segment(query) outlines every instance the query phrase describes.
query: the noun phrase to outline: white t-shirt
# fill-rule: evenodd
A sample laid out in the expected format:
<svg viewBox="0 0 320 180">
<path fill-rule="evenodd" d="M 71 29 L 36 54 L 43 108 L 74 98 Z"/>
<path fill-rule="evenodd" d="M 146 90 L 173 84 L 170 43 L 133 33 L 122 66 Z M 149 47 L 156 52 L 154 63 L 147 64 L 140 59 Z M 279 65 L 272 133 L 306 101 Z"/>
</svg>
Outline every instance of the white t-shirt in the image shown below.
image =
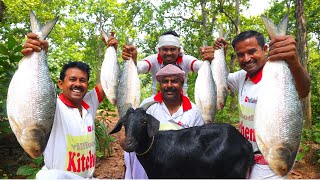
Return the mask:
<svg viewBox="0 0 320 180">
<path fill-rule="evenodd" d="M 98 88 L 87 93 L 84 98 L 82 104 L 82 116 L 77 108 L 74 108 L 72 104 L 66 100 L 62 94 L 58 97 L 56 108 L 55 117 L 52 129 L 44 154 L 44 161 L 45 165 L 41 172 L 37 174 L 37 178 L 46 177 L 44 178 L 57 177 L 64 178 L 69 177 L 68 174 L 72 173 L 80 176 L 86 178 L 92 177 L 95 169 L 96 153 L 94 120 L 99 104 L 102 100 L 99 96 Z M 54 170 L 50 172 L 46 172 L 46 171 Z M 60 173 L 58 176 L 56 172 Z"/>
<path fill-rule="evenodd" d="M 144 100 L 141 104 L 141 106 L 146 103 L 153 101 L 158 101 L 148 108 L 146 112 L 154 117 L 160 121 L 160 126 L 159 130 L 177 130 L 190 127 L 196 126 L 200 126 L 204 124 L 204 121 L 201 116 L 200 112 L 194 104 L 184 95 L 183 98 L 182 106 L 171 116 L 166 106 L 162 101 L 162 97 L 160 93 L 154 96 L 154 95 Z M 125 179 L 148 179 L 146 172 L 137 158 L 135 153 L 133 152 L 130 153 L 124 152 L 124 156 L 126 168 Z"/>
<path fill-rule="evenodd" d="M 153 95 L 157 94 L 158 92 L 158 82 L 156 78 L 156 74 L 164 65 L 163 66 L 163 61 L 160 55 L 161 54 L 154 54 L 147 57 L 142 61 L 138 61 L 137 65 L 138 71 L 139 74 L 151 72 L 152 76 L 153 83 L 152 86 L 152 91 Z M 184 82 L 183 89 L 185 96 L 187 93 L 187 86 L 188 88 L 187 81 L 187 75 L 190 71 L 197 72 L 201 66 L 203 62 L 198 60 L 194 57 L 189 55 L 186 55 L 182 54 L 184 55 L 178 57 L 177 62 L 176 64 L 179 65 L 186 74 L 186 77 Z"/>
<path fill-rule="evenodd" d="M 261 73 L 256 75 L 253 80 L 247 77 L 246 78 L 247 72 L 243 70 L 241 70 L 234 73 L 230 73 L 228 77 L 228 85 L 231 90 L 235 92 L 238 92 L 239 111 L 240 114 L 239 118 L 240 127 L 240 131 L 243 136 L 250 141 L 253 147 L 254 152 L 258 151 L 258 149 L 255 137 L 254 120 L 255 106 L 256 106 L 259 89 L 260 87 L 258 82 L 260 81 L 262 74 L 262 70 Z"/>
</svg>

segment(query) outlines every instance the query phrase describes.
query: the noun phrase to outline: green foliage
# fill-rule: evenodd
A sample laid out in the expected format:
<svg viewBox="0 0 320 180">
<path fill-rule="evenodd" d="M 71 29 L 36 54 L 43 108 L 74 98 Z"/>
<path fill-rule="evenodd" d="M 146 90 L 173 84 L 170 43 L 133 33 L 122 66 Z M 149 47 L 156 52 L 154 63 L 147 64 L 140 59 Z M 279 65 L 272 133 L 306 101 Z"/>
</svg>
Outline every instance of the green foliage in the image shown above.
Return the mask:
<svg viewBox="0 0 320 180">
<path fill-rule="evenodd" d="M 0 101 L 0 140 L 4 135 L 12 133 L 12 131 L 9 125 L 9 123 L 6 117 L 6 101 L 9 84 L 14 73 L 17 67 L 17 65 L 22 56 L 20 53 L 21 49 L 22 51 L 22 46 L 21 46 L 19 41 L 17 40 L 15 36 L 9 36 L 7 37 L 3 37 L 2 41 L 0 41 L 0 95 L 1 93 Z"/>
<path fill-rule="evenodd" d="M 109 135 L 108 134 L 108 129 L 105 124 L 104 121 L 96 120 L 95 121 L 95 128 L 96 146 L 96 156 L 100 158 L 100 157 L 104 157 L 111 156 L 112 152 L 112 147 L 111 143 L 114 142 L 115 142 L 115 138 L 113 136 Z M 102 118 L 102 119 L 107 121 L 108 120 L 107 117 L 110 116 L 114 116 L 116 115 L 111 115 L 107 113 L 103 115 L 103 111 L 100 111 L 99 114 Z"/>
<path fill-rule="evenodd" d="M 4 107 L 6 100 L 6 96 L 8 87 L 11 79 L 17 67 L 17 65 L 22 56 L 20 53 L 21 49 L 22 51 L 22 47 L 20 44 L 16 39 L 14 36 L 10 36 L 5 39 L 3 39 L 2 44 L 0 40 L 0 94 L 5 95 L 1 97 L 0 102 L 0 116 L 4 116 L 5 114 L 5 107 Z"/>
<path fill-rule="evenodd" d="M 42 155 L 40 157 L 36 159 L 32 159 L 32 163 L 31 163 L 27 165 L 20 166 L 15 174 L 27 177 L 29 179 L 35 179 L 36 175 L 38 172 L 42 167 L 44 165 L 43 160 L 44 160 Z"/>
</svg>

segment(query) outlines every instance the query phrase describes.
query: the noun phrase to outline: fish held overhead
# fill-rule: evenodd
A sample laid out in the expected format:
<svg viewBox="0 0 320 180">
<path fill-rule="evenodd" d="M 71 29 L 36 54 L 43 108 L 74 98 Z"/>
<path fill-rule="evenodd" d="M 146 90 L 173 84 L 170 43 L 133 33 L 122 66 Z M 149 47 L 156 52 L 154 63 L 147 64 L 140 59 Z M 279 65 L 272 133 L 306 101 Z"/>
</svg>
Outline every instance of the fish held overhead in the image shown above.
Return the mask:
<svg viewBox="0 0 320 180">
<path fill-rule="evenodd" d="M 56 90 L 50 75 L 46 57 L 45 50 L 43 49 L 39 52 L 34 52 L 30 55 L 24 57 L 19 61 L 19 66 L 10 83 L 7 96 L 7 113 L 10 125 L 18 141 L 24 150 L 33 158 L 37 158 L 44 152 L 50 134 L 54 119 L 56 103 Z M 45 40 L 55 25 L 58 19 L 58 17 L 42 26 L 32 10 L 30 13 L 31 28 L 32 32 L 37 34 L 41 40 Z"/>
<path fill-rule="evenodd" d="M 260 89 L 255 112 L 255 122 L 256 138 L 259 149 L 267 161 L 270 168 L 279 176 L 286 176 L 293 167 L 299 147 L 303 125 L 302 111 L 300 101 L 291 72 L 285 60 L 267 62 L 263 69 L 263 76 L 260 82 Z M 287 14 L 280 22 L 279 26 L 276 26 L 271 20 L 264 16 L 262 18 L 268 33 L 271 39 L 277 36 L 282 36 L 286 34 L 288 19 Z"/>
</svg>

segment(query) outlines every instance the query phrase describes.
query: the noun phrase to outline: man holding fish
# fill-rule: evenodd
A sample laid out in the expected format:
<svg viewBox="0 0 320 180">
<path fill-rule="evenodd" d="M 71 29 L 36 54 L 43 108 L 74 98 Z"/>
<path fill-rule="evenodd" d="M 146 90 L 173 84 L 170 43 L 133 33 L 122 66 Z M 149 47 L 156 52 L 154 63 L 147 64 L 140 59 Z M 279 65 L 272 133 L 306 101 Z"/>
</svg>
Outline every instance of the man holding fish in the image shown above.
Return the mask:
<svg viewBox="0 0 320 180">
<path fill-rule="evenodd" d="M 56 105 L 54 120 L 51 132 L 46 148 L 43 153 L 45 166 L 36 174 L 36 179 L 69 179 L 92 178 L 95 169 L 96 151 L 94 119 L 99 105 L 105 97 L 105 94 L 100 83 L 98 83 L 94 89 L 88 92 L 88 88 L 90 71 L 90 67 L 86 63 L 80 62 L 70 62 L 64 65 L 60 74 L 60 78 L 58 81 L 58 85 L 62 92 L 57 99 L 57 107 Z M 39 39 L 38 35 L 34 33 L 27 33 L 27 40 L 22 51 L 23 56 L 27 56 L 35 52 L 39 52 L 43 48 L 47 53 L 48 47 L 48 41 Z M 109 46 L 116 46 L 117 42 L 111 35 L 107 44 Z"/>
<path fill-rule="evenodd" d="M 150 55 L 143 60 L 137 62 L 137 48 L 132 45 L 123 45 L 122 59 L 127 60 L 132 59 L 137 64 L 138 74 L 151 72 L 153 81 L 152 88 L 152 92 L 154 95 L 158 93 L 159 89 L 158 83 L 156 77 L 156 73 L 164 66 L 168 64 L 175 64 L 179 65 L 186 74 L 187 74 L 191 71 L 198 72 L 203 62 L 192 56 L 184 54 L 182 48 L 179 36 L 175 31 L 170 30 L 162 34 L 159 38 L 158 43 L 155 48 L 157 54 Z M 200 52 L 203 60 L 207 60 L 211 61 L 213 58 L 213 53 L 214 51 L 212 46 L 201 47 Z M 187 92 L 187 75 L 186 78 L 183 87 L 183 91 L 186 96 Z"/>
<path fill-rule="evenodd" d="M 252 144 L 255 154 L 255 159 L 256 163 L 251 171 L 250 176 L 251 179 L 269 178 L 281 178 L 286 176 L 293 166 L 298 149 L 301 134 L 302 124 L 302 119 L 299 98 L 303 98 L 307 96 L 310 90 L 310 77 L 306 69 L 301 65 L 294 37 L 290 35 L 285 35 L 286 27 L 286 23 L 283 19 L 278 29 L 273 25 L 269 25 L 270 21 L 263 20 L 267 28 L 271 40 L 269 44 L 269 51 L 262 34 L 258 32 L 250 30 L 241 33 L 234 38 L 232 45 L 238 58 L 238 62 L 242 70 L 228 74 L 228 87 L 233 91 L 238 92 L 238 96 L 240 116 L 240 131 Z M 280 74 L 272 72 L 268 74 L 267 65 L 276 62 L 281 62 L 286 62 L 288 71 L 292 73 L 292 78 L 288 80 L 281 80 Z M 224 47 L 226 51 L 228 43 L 222 38 L 218 38 L 215 43 L 214 47 L 216 50 Z M 287 108 L 282 107 L 298 107 L 290 111 L 299 117 L 297 120 L 291 116 L 289 118 L 281 116 L 287 113 Z M 281 101 L 292 94 L 297 94 L 296 101 Z M 264 98 L 263 90 L 268 95 L 275 92 L 283 97 L 277 96 Z M 279 92 L 282 86 L 288 86 L 292 80 L 292 88 L 288 87 L 283 93 Z M 298 143 L 290 141 L 278 143 L 277 141 L 293 138 Z M 274 126 L 265 125 L 261 120 L 261 116 L 265 117 L 266 121 Z M 265 85 L 268 78 L 274 78 L 271 84 Z M 257 110 L 259 103 L 265 105 L 264 108 Z M 296 135 L 288 134 L 296 130 L 295 129 L 300 129 Z M 267 114 L 260 115 L 262 110 L 267 112 Z M 269 107 L 274 107 L 273 111 L 268 111 Z M 284 71 L 283 68 L 278 71 Z M 264 127 L 260 128 L 262 123 Z M 295 89 L 296 92 L 290 91 Z M 272 69 L 276 69 L 275 65 Z M 289 126 L 293 123 L 293 127 Z M 277 105 L 280 102 L 284 103 Z M 284 33 L 277 33 L 281 31 Z"/>
</svg>

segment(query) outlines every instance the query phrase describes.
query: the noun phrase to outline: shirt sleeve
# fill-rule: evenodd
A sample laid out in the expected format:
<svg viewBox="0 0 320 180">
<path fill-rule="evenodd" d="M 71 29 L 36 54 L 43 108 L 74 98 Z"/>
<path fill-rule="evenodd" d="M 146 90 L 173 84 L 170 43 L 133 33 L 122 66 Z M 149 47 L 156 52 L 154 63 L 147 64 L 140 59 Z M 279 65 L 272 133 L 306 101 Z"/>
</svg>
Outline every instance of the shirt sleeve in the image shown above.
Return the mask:
<svg viewBox="0 0 320 180">
<path fill-rule="evenodd" d="M 93 88 L 91 91 L 86 94 L 83 100 L 87 103 L 88 103 L 90 107 L 92 107 L 95 112 L 98 108 L 101 101 L 99 101 L 99 98 L 98 93 L 100 93 L 96 90 L 99 88 Z"/>
<path fill-rule="evenodd" d="M 229 73 L 228 78 L 228 87 L 234 92 L 238 92 L 239 90 L 240 85 L 241 81 L 244 81 L 245 79 L 246 72 L 243 70 L 241 70 L 233 73 Z"/>
<path fill-rule="evenodd" d="M 151 68 L 151 64 L 149 60 L 141 60 L 143 61 L 139 61 L 138 60 L 137 65 L 138 74 L 143 74 L 149 72 Z"/>
<path fill-rule="evenodd" d="M 198 60 L 194 61 L 191 65 L 191 69 L 194 71 L 192 72 L 196 72 L 197 73 L 201 67 L 203 63 L 203 61 Z"/>
</svg>

